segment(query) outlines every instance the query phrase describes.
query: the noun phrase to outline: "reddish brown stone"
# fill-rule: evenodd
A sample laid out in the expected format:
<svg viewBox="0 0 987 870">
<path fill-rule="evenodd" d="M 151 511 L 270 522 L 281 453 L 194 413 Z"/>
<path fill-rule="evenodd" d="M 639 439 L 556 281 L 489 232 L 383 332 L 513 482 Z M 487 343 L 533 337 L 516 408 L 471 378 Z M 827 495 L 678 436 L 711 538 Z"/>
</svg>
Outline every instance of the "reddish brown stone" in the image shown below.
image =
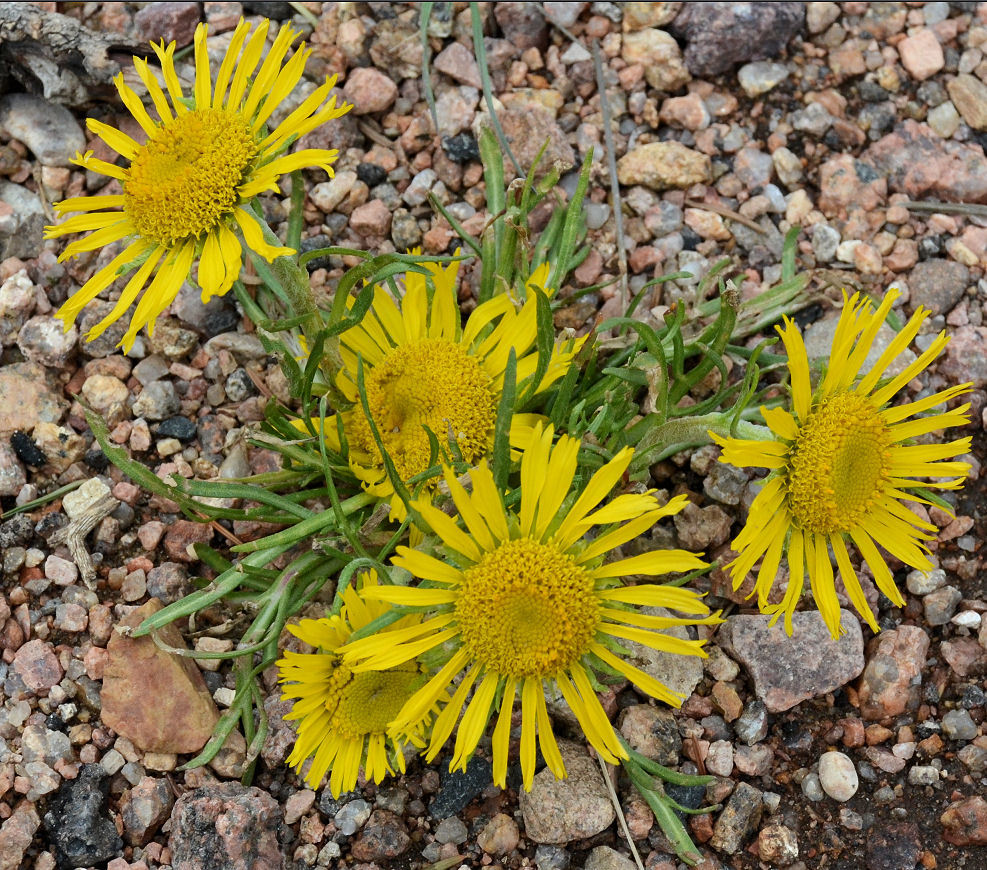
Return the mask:
<svg viewBox="0 0 987 870">
<path fill-rule="evenodd" d="M 212 538 L 214 531 L 211 525 L 187 520 L 179 520 L 171 525 L 165 535 L 164 542 L 165 551 L 169 558 L 179 562 L 191 563 L 198 560 L 189 551 L 189 547 L 197 543 L 208 543 Z"/>
<path fill-rule="evenodd" d="M 35 833 L 40 825 L 40 819 L 34 805 L 25 801 L 20 804 L 0 828 L 0 870 L 16 870 L 20 867 L 25 851 L 30 847 Z"/>
<path fill-rule="evenodd" d="M 861 714 L 864 719 L 879 720 L 899 715 L 908 710 L 916 709 L 919 702 L 920 681 L 914 680 L 921 675 L 929 645 L 929 637 L 920 627 L 905 625 L 895 630 L 882 633 L 870 644 L 867 664 L 862 675 L 858 692 Z"/>
<path fill-rule="evenodd" d="M 944 838 L 956 846 L 987 845 L 987 800 L 979 796 L 974 796 L 952 803 L 943 814 L 940 820 L 944 828 Z"/>
<path fill-rule="evenodd" d="M 29 690 L 36 692 L 49 689 L 61 681 L 64 672 L 51 644 L 38 638 L 19 647 L 13 663 L 14 669 L 21 678 Z"/>
<path fill-rule="evenodd" d="M 159 648 L 151 637 L 131 638 L 114 631 L 109 640 L 102 693 L 102 722 L 146 751 L 180 753 L 198 752 L 210 737 L 219 714 L 200 672 L 191 659 L 174 655 Z M 156 597 L 124 619 L 121 625 L 134 629 L 147 617 L 162 609 L 162 603 Z M 182 649 L 187 648 L 176 626 L 170 623 L 157 633 L 164 645 Z"/>
</svg>

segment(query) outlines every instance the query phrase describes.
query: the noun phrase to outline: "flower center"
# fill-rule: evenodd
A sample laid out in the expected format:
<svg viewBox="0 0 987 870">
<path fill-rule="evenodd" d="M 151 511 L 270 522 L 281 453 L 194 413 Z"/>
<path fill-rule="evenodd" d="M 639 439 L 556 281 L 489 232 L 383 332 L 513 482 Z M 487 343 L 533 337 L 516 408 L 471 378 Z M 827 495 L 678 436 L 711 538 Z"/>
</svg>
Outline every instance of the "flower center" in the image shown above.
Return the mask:
<svg viewBox="0 0 987 870">
<path fill-rule="evenodd" d="M 394 720 L 405 703 L 421 685 L 420 670 L 414 662 L 377 672 L 371 671 L 353 674 L 341 664 L 334 672 L 324 705 L 332 717 L 326 729 L 342 739 L 358 739 L 370 734 L 385 734 L 389 723 Z"/>
<path fill-rule="evenodd" d="M 593 639 L 599 618 L 599 606 L 592 577 L 569 556 L 550 544 L 541 543 L 530 538 L 504 542 L 463 573 L 456 612 L 463 642 L 473 658 L 494 672 L 513 677 L 548 676 L 570 667 L 586 652 Z"/>
<path fill-rule="evenodd" d="M 256 154 L 256 143 L 247 123 L 237 114 L 211 108 L 191 111 L 158 128 L 153 136 L 135 155 L 130 168 L 130 177 L 124 184 L 124 209 L 142 236 L 169 247 L 179 240 L 199 236 L 212 230 L 223 216 L 232 212 L 239 199 L 237 188 L 242 183 L 245 171 Z"/>
<path fill-rule="evenodd" d="M 883 490 L 888 477 L 891 440 L 888 429 L 868 399 L 853 393 L 841 393 L 828 399 L 813 410 L 789 452 L 788 492 L 791 509 L 796 519 L 805 529 L 822 534 L 848 531 L 857 525 Z"/>
<path fill-rule="evenodd" d="M 496 419 L 496 400 L 489 378 L 476 359 L 457 343 L 442 339 L 427 339 L 394 348 L 368 375 L 366 382 L 368 404 L 384 445 L 403 481 L 428 469 L 431 452 L 427 429 L 433 432 L 441 444 L 447 441 L 455 442 L 465 461 L 471 464 L 487 450 Z M 361 408 L 353 412 L 350 437 L 364 450 L 380 460 L 380 455 Z"/>
</svg>

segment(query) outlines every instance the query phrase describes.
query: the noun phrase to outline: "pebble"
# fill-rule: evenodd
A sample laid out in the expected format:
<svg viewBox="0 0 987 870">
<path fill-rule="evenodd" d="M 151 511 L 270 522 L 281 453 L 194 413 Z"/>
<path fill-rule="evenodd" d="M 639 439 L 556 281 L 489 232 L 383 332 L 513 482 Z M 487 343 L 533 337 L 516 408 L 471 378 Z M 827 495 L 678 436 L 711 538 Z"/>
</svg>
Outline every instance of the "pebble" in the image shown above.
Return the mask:
<svg viewBox="0 0 987 870">
<path fill-rule="evenodd" d="M 815 773 L 809 773 L 802 781 L 801 788 L 804 795 L 810 800 L 817 802 L 823 799 L 825 794 L 822 788 L 819 776 Z"/>
<path fill-rule="evenodd" d="M 839 231 L 827 224 L 816 224 L 813 229 L 811 239 L 813 254 L 818 262 L 830 262 L 835 258 L 841 239 Z"/>
<path fill-rule="evenodd" d="M 929 765 L 915 765 L 909 769 L 907 779 L 909 784 L 919 786 L 930 786 L 935 785 L 939 782 L 940 776 L 940 772 L 936 767 Z"/>
<path fill-rule="evenodd" d="M 734 64 L 756 59 L 770 58 L 778 55 L 802 27 L 805 15 L 803 3 L 782 2 L 741 7 L 727 1 L 686 5 L 675 21 L 676 28 L 683 33 L 687 46 L 684 56 L 686 65 L 694 76 L 713 76 L 728 71 Z"/>
<path fill-rule="evenodd" d="M 894 630 L 883 632 L 877 636 L 875 645 L 870 648 L 868 660 L 860 681 L 858 692 L 861 714 L 865 720 L 879 721 L 917 708 L 919 703 L 922 673 L 929 647 L 929 637 L 923 629 L 917 626 L 905 625 Z"/>
<path fill-rule="evenodd" d="M 351 855 L 359 861 L 370 862 L 387 862 L 403 854 L 411 846 L 411 840 L 406 831 L 402 819 L 392 812 L 385 810 L 375 810 L 368 819 L 360 835 L 351 848 Z"/>
<path fill-rule="evenodd" d="M 547 767 L 535 775 L 530 792 L 520 791 L 520 806 L 527 838 L 536 843 L 562 844 L 594 836 L 609 827 L 615 819 L 615 813 L 597 764 L 586 755 L 582 747 L 565 741 L 558 741 L 568 777 L 559 781 Z"/>
<path fill-rule="evenodd" d="M 771 824 L 761 829 L 758 836 L 758 853 L 761 860 L 772 866 L 784 867 L 791 866 L 799 856 L 799 848 L 796 833 L 785 825 Z"/>
<path fill-rule="evenodd" d="M 396 84 L 384 73 L 373 67 L 357 67 L 350 72 L 342 90 L 347 101 L 353 104 L 353 114 L 360 115 L 381 112 L 391 107 L 394 103 L 398 92 Z"/>
<path fill-rule="evenodd" d="M 932 30 L 924 28 L 913 33 L 898 43 L 897 47 L 903 66 L 912 78 L 917 81 L 923 81 L 941 70 L 945 65 L 945 59 L 941 44 Z"/>
<path fill-rule="evenodd" d="M 974 76 L 967 73 L 961 73 L 947 83 L 947 89 L 952 102 L 965 122 L 972 128 L 976 130 L 987 130 L 987 85 Z"/>
<path fill-rule="evenodd" d="M 153 421 L 159 421 L 174 416 L 182 408 L 174 384 L 170 381 L 158 380 L 152 382 L 145 386 L 135 401 L 132 410 L 134 417 L 139 417 Z"/>
<path fill-rule="evenodd" d="M 195 29 L 200 19 L 199 3 L 193 2 L 180 2 L 180 0 L 167 0 L 167 2 L 149 4 L 138 11 L 134 18 L 134 23 L 144 42 L 163 39 L 167 42 L 176 41 L 179 47 L 191 44 Z"/>
<path fill-rule="evenodd" d="M 840 802 L 844 802 L 850 799 L 856 792 L 859 786 L 858 776 L 852 760 L 842 752 L 831 751 L 822 754 L 819 760 L 818 775 L 821 788 L 833 799 Z"/>
<path fill-rule="evenodd" d="M 756 693 L 771 713 L 790 709 L 803 700 L 828 693 L 854 679 L 864 669 L 863 640 L 859 621 L 844 609 L 841 613 L 841 629 L 846 633 L 837 641 L 833 641 L 818 611 L 798 612 L 793 616 L 794 636 L 788 637 L 780 623 L 768 627 L 769 616 L 731 616 L 720 635 L 723 648 L 747 669 L 754 681 Z"/>
<path fill-rule="evenodd" d="M 597 846 L 590 851 L 583 866 L 585 870 L 635 870 L 637 865 L 630 859 L 608 846 Z"/>
<path fill-rule="evenodd" d="M 657 142 L 639 146 L 627 152 L 618 162 L 618 177 L 621 184 L 628 185 L 641 184 L 658 191 L 677 188 L 685 188 L 694 184 L 708 182 L 711 177 L 711 164 L 708 156 L 674 141 L 666 142 Z"/>
<path fill-rule="evenodd" d="M 744 782 L 740 781 L 714 825 L 710 846 L 719 852 L 731 855 L 737 853 L 748 836 L 757 829 L 763 809 L 762 794 L 759 790 Z"/>
<path fill-rule="evenodd" d="M 361 799 L 356 799 L 345 804 L 333 817 L 334 822 L 338 830 L 347 836 L 351 836 L 361 829 L 370 817 L 372 811 L 369 803 Z"/>
<path fill-rule="evenodd" d="M 71 166 L 70 162 L 77 154 L 85 149 L 86 139 L 81 127 L 73 114 L 63 106 L 48 101 L 40 97 L 23 93 L 11 93 L 0 98 L 0 126 L 12 137 L 24 143 L 44 166 Z"/>
<path fill-rule="evenodd" d="M 758 743 L 767 736 L 769 723 L 767 709 L 760 699 L 755 698 L 746 705 L 744 711 L 734 724 L 734 729 L 737 739 L 749 746 Z"/>
<path fill-rule="evenodd" d="M 921 305 L 929 309 L 933 315 L 947 313 L 959 302 L 970 283 L 970 270 L 962 264 L 955 261 L 938 258 L 931 258 L 916 264 L 910 273 L 908 282 L 910 296 L 906 306 L 908 310 L 913 312 Z"/>
<path fill-rule="evenodd" d="M 926 595 L 923 599 L 923 605 L 926 621 L 930 626 L 938 626 L 948 624 L 963 596 L 960 590 L 952 586 L 944 586 Z"/>
<path fill-rule="evenodd" d="M 944 831 L 944 839 L 956 846 L 987 845 L 987 801 L 981 796 L 977 795 L 955 801 L 949 805 L 940 818 Z"/>
<path fill-rule="evenodd" d="M 27 688 L 33 692 L 49 690 L 61 681 L 64 671 L 50 643 L 36 637 L 19 647 L 14 657 L 13 667 Z"/>
<path fill-rule="evenodd" d="M 435 838 L 438 843 L 459 845 L 466 842 L 469 836 L 469 832 L 465 824 L 456 816 L 451 816 L 439 822 L 435 829 L 434 834 Z"/>
<path fill-rule="evenodd" d="M 924 596 L 943 586 L 946 581 L 946 572 L 940 568 L 935 568 L 930 571 L 913 570 L 906 575 L 906 586 L 909 592 L 918 596 Z"/>
<path fill-rule="evenodd" d="M 519 829 L 514 819 L 503 813 L 498 813 L 487 823 L 477 837 L 477 844 L 486 854 L 495 855 L 504 855 L 510 853 L 517 847 L 519 840 Z"/>
<path fill-rule="evenodd" d="M 739 83 L 746 94 L 751 97 L 757 97 L 772 90 L 789 77 L 790 73 L 788 67 L 784 64 L 769 62 L 760 61 L 742 65 L 737 74 Z"/>
<path fill-rule="evenodd" d="M 978 736 L 978 727 L 967 710 L 951 710 L 944 715 L 942 721 L 942 730 L 951 740 L 972 740 Z"/>
<path fill-rule="evenodd" d="M 362 236 L 374 238 L 383 238 L 388 234 L 391 220 L 391 210 L 379 199 L 374 199 L 353 210 L 350 217 L 350 226 L 357 233 Z"/>
<path fill-rule="evenodd" d="M 35 834 L 41 823 L 36 807 L 31 803 L 24 801 L 17 804 L 10 816 L 0 825 L 0 869 L 5 870 L 16 870 L 21 866 L 25 853 L 32 844 Z"/>
<path fill-rule="evenodd" d="M 620 715 L 619 724 L 620 733 L 633 749 L 648 758 L 666 766 L 673 766 L 678 763 L 682 745 L 682 741 L 676 721 L 671 711 L 644 704 L 636 704 L 625 709 Z"/>
<path fill-rule="evenodd" d="M 16 338 L 18 332 L 34 310 L 36 302 L 35 287 L 23 268 L 9 277 L 0 286 L 0 346 L 12 343 Z"/>
<path fill-rule="evenodd" d="M 17 343 L 21 351 L 29 360 L 51 368 L 62 369 L 74 353 L 79 334 L 74 324 L 67 332 L 62 322 L 49 315 L 36 315 L 26 322 L 18 334 Z"/>
</svg>

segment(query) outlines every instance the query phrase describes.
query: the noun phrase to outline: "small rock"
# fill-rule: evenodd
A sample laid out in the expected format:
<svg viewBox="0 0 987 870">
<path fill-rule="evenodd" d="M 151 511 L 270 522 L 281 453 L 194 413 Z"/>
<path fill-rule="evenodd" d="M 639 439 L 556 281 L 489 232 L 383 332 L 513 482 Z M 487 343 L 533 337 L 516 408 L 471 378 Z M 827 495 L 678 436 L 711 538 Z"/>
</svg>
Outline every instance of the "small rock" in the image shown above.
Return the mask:
<svg viewBox="0 0 987 870">
<path fill-rule="evenodd" d="M 767 710 L 762 700 L 756 699 L 747 704 L 744 711 L 734 725 L 734 730 L 738 739 L 747 745 L 752 745 L 761 741 L 768 735 L 768 719 Z"/>
<path fill-rule="evenodd" d="M 967 710 L 953 710 L 948 712 L 943 716 L 942 723 L 943 732 L 952 740 L 972 740 L 978 736 L 978 727 Z"/>
<path fill-rule="evenodd" d="M 679 761 L 682 746 L 682 742 L 674 716 L 670 711 L 643 704 L 639 704 L 628 707 L 621 712 L 619 723 L 620 733 L 633 749 L 650 759 L 666 766 L 675 766 Z"/>
<path fill-rule="evenodd" d="M 118 378 L 107 375 L 90 375 L 82 385 L 82 393 L 89 405 L 95 410 L 105 417 L 113 408 L 123 408 L 130 394 L 126 384 Z"/>
<path fill-rule="evenodd" d="M 794 633 L 789 638 L 779 623 L 769 629 L 769 616 L 730 616 L 725 632 L 721 630 L 721 643 L 726 651 L 746 668 L 753 678 L 757 696 L 764 701 L 768 711 L 779 712 L 789 709 L 803 700 L 825 694 L 845 684 L 858 675 L 864 667 L 862 635 L 859 622 L 847 611 L 841 611 L 841 625 L 844 635 L 837 641 L 833 640 L 818 611 L 795 612 L 793 619 Z"/>
<path fill-rule="evenodd" d="M 814 255 L 818 262 L 829 262 L 833 260 L 836 254 L 841 238 L 839 231 L 826 224 L 817 224 L 813 229 L 811 240 Z"/>
<path fill-rule="evenodd" d="M 904 867 L 914 868 L 920 857 L 921 845 L 917 824 L 909 823 L 877 825 L 868 830 L 866 838 L 866 861 L 867 870 L 899 870 Z"/>
<path fill-rule="evenodd" d="M 0 125 L 11 137 L 24 143 L 43 165 L 68 167 L 75 156 L 86 148 L 86 138 L 75 116 L 65 107 L 33 95 L 22 93 L 9 93 L 0 99 Z"/>
<path fill-rule="evenodd" d="M 37 638 L 27 642 L 18 649 L 13 661 L 13 667 L 27 688 L 33 692 L 45 691 L 50 689 L 61 681 L 64 671 L 50 643 Z"/>
<path fill-rule="evenodd" d="M 178 2 L 178 0 L 148 4 L 135 15 L 134 22 L 144 42 L 162 39 L 166 42 L 176 41 L 180 47 L 191 43 L 195 29 L 200 19 L 200 11 L 198 2 Z"/>
<path fill-rule="evenodd" d="M 722 853 L 732 855 L 739 851 L 744 841 L 757 827 L 761 817 L 763 804 L 761 791 L 742 781 L 737 786 L 713 827 L 713 835 L 709 842 L 711 847 Z"/>
<path fill-rule="evenodd" d="M 181 404 L 174 385 L 171 381 L 157 380 L 145 386 L 134 403 L 132 410 L 134 416 L 154 421 L 163 420 L 178 413 L 181 408 Z"/>
<path fill-rule="evenodd" d="M 347 101 L 353 104 L 353 114 L 360 115 L 381 112 L 391 107 L 397 96 L 397 85 L 384 73 L 373 67 L 358 67 L 350 72 L 343 88 L 343 94 Z"/>
<path fill-rule="evenodd" d="M 675 28 L 684 35 L 687 45 L 684 56 L 686 65 L 693 76 L 714 76 L 727 71 L 736 63 L 770 58 L 778 55 L 801 28 L 805 18 L 805 4 L 798 2 L 761 3 L 743 6 L 728 2 L 686 3 L 675 21 Z"/>
<path fill-rule="evenodd" d="M 909 572 L 906 578 L 906 586 L 913 595 L 924 596 L 944 585 L 946 581 L 946 575 L 944 570 L 940 568 L 935 568 L 928 572 L 917 570 Z"/>
<path fill-rule="evenodd" d="M 494 16 L 504 36 L 519 52 L 530 48 L 545 49 L 548 41 L 548 26 L 541 3 L 529 2 L 498 2 L 493 7 Z"/>
<path fill-rule="evenodd" d="M 19 870 L 26 852 L 33 842 L 35 834 L 41 823 L 35 805 L 25 801 L 18 804 L 11 815 L 0 826 L 0 870 Z"/>
<path fill-rule="evenodd" d="M 451 816 L 441 821 L 436 827 L 434 834 L 436 841 L 441 844 L 449 844 L 460 845 L 466 842 L 469 836 L 469 832 L 465 824 L 457 816 Z"/>
<path fill-rule="evenodd" d="M 351 836 L 361 829 L 370 817 L 372 811 L 369 803 L 361 799 L 357 799 L 348 801 L 334 813 L 333 818 L 334 823 L 338 830 L 347 836 Z"/>
<path fill-rule="evenodd" d="M 472 52 L 462 43 L 457 41 L 451 43 L 436 56 L 434 62 L 435 69 L 458 81 L 475 88 L 482 88 L 482 83 L 478 64 Z"/>
<path fill-rule="evenodd" d="M 492 768 L 489 761 L 478 755 L 474 755 L 467 764 L 465 770 L 443 771 L 439 790 L 429 806 L 429 813 L 434 818 L 441 819 L 462 811 L 489 785 L 492 777 Z"/>
<path fill-rule="evenodd" d="M 939 41 L 932 30 L 924 28 L 908 36 L 898 43 L 897 48 L 903 65 L 913 79 L 917 81 L 923 81 L 941 70 L 945 65 L 945 58 Z"/>
<path fill-rule="evenodd" d="M 354 209 L 350 217 L 350 227 L 359 235 L 373 239 L 381 239 L 387 236 L 391 221 L 391 210 L 379 199 L 374 199 Z"/>
<path fill-rule="evenodd" d="M 513 818 L 503 813 L 498 813 L 487 823 L 477 837 L 477 844 L 486 854 L 495 855 L 505 855 L 511 852 L 517 847 L 519 840 L 519 829 Z"/>
<path fill-rule="evenodd" d="M 952 260 L 934 258 L 917 263 L 910 273 L 908 282 L 910 296 L 907 306 L 910 311 L 916 310 L 919 305 L 923 305 L 931 310 L 933 315 L 948 313 L 962 297 L 971 280 L 969 268 Z"/>
<path fill-rule="evenodd" d="M 402 819 L 394 813 L 387 810 L 376 810 L 371 815 L 358 838 L 351 847 L 351 855 L 359 861 L 372 862 L 387 862 L 402 855 L 411 846 L 411 839 L 407 833 Z"/>
<path fill-rule="evenodd" d="M 733 770 L 734 764 L 732 743 L 726 740 L 718 740 L 710 743 L 705 762 L 707 771 L 711 774 L 723 777 L 729 777 Z"/>
<path fill-rule="evenodd" d="M 48 808 L 43 817 L 43 822 L 60 867 L 65 868 L 86 867 L 105 862 L 121 853 L 123 844 L 111 819 L 108 806 L 109 778 L 99 765 L 87 764 L 82 766 L 78 776 L 72 780 L 66 780 L 48 802 Z"/>
<path fill-rule="evenodd" d="M 741 773 L 753 777 L 762 776 L 769 773 L 774 759 L 774 752 L 768 745 L 756 745 L 751 747 L 745 746 L 739 746 L 734 749 L 734 765 Z"/>
<path fill-rule="evenodd" d="M 856 792 L 859 786 L 858 776 L 852 760 L 842 752 L 831 751 L 822 754 L 819 760 L 819 779 L 821 787 L 830 797 L 839 802 L 844 802 L 850 799 Z"/>
<path fill-rule="evenodd" d="M 36 302 L 35 287 L 23 269 L 8 277 L 0 286 L 0 346 L 11 343 L 16 340 L 18 332 L 33 312 Z"/>
<path fill-rule="evenodd" d="M 121 802 L 120 811 L 124 826 L 124 837 L 130 845 L 142 846 L 149 842 L 160 827 L 169 817 L 174 801 L 172 789 L 166 779 L 147 776 L 125 793 Z"/>
<path fill-rule="evenodd" d="M 174 870 L 239 870 L 265 867 L 278 868 L 285 865 L 278 837 L 282 819 L 281 807 L 269 794 L 256 787 L 245 787 L 237 783 L 225 783 L 220 785 L 207 785 L 184 793 L 177 801 L 171 815 L 171 833 L 169 842 Z"/>
<path fill-rule="evenodd" d="M 792 864 L 798 858 L 799 850 L 796 834 L 791 829 L 784 825 L 768 825 L 759 832 L 758 839 L 758 852 L 760 859 L 772 866 L 786 867 Z"/>
<path fill-rule="evenodd" d="M 165 533 L 164 546 L 165 552 L 169 558 L 177 562 L 194 562 L 198 559 L 190 552 L 190 548 L 197 543 L 209 543 L 213 537 L 214 531 L 211 525 L 187 520 L 178 520 L 170 525 Z"/>
<path fill-rule="evenodd" d="M 916 626 L 904 625 L 895 630 L 883 632 L 874 639 L 868 649 L 868 660 L 860 681 L 858 693 L 862 718 L 873 721 L 900 715 L 907 710 L 917 709 L 920 699 L 921 676 L 929 646 L 929 638 L 924 630 Z"/>
<path fill-rule="evenodd" d="M 352 170 L 343 169 L 336 172 L 335 176 L 327 182 L 321 182 L 313 187 L 310 193 L 310 198 L 317 208 L 327 214 L 332 213 L 349 195 L 358 181 L 357 173 Z"/>
<path fill-rule="evenodd" d="M 74 352 L 78 337 L 78 331 L 74 325 L 66 332 L 62 322 L 49 315 L 38 315 L 28 320 L 20 331 L 17 342 L 21 351 L 29 360 L 51 368 L 63 368 Z"/>
<path fill-rule="evenodd" d="M 0 182 L 0 208 L 3 212 L 0 222 L 0 259 L 15 257 L 23 259 L 33 259 L 41 253 L 43 242 L 43 233 L 47 220 L 38 195 L 24 187 L 4 180 Z"/>
<path fill-rule="evenodd" d="M 658 191 L 676 188 L 686 188 L 694 184 L 708 182 L 711 178 L 711 164 L 708 156 L 688 148 L 676 141 L 652 143 L 636 147 L 618 160 L 618 177 L 621 184 L 628 185 L 642 184 Z"/>
<path fill-rule="evenodd" d="M 615 812 L 598 767 L 585 753 L 581 747 L 564 741 L 558 741 L 568 777 L 559 781 L 547 767 L 535 775 L 530 792 L 520 791 L 520 803 L 526 835 L 532 842 L 561 844 L 594 836 L 609 827 L 614 822 Z"/>
<path fill-rule="evenodd" d="M 967 73 L 961 73 L 947 83 L 947 87 L 952 103 L 969 126 L 977 130 L 987 130 L 987 86 L 976 77 Z"/>
<path fill-rule="evenodd" d="M 597 846 L 590 851 L 583 866 L 585 870 L 635 870 L 636 864 L 627 857 L 607 846 Z"/>
<path fill-rule="evenodd" d="M 825 795 L 823 790 L 817 773 L 809 773 L 803 780 L 801 784 L 801 789 L 806 798 L 815 802 L 821 801 Z"/>
<path fill-rule="evenodd" d="M 926 595 L 923 599 L 923 605 L 927 623 L 932 626 L 946 625 L 950 620 L 963 596 L 960 590 L 951 586 L 945 586 Z"/>
<path fill-rule="evenodd" d="M 105 724 L 132 741 L 137 748 L 159 752 L 196 753 L 211 735 L 219 714 L 201 674 L 190 659 L 176 656 L 159 648 L 151 637 L 129 638 L 115 631 L 110 637 L 102 691 L 102 719 Z M 135 628 L 147 617 L 162 609 L 161 601 L 153 599 L 122 620 L 123 626 Z M 158 637 L 168 646 L 185 649 L 184 640 L 173 622 L 159 630 Z"/>
<path fill-rule="evenodd" d="M 929 765 L 916 765 L 909 769 L 907 780 L 908 779 L 909 784 L 917 786 L 930 786 L 935 785 L 939 782 L 940 776 L 940 772 L 936 767 Z"/>
<path fill-rule="evenodd" d="M 768 92 L 787 79 L 790 74 L 787 65 L 763 61 L 745 64 L 738 71 L 738 80 L 745 93 L 751 97 L 756 97 Z"/>
<path fill-rule="evenodd" d="M 525 172 L 531 169 L 543 146 L 547 146 L 535 172 L 540 178 L 557 163 L 562 164 L 564 172 L 576 163 L 576 155 L 564 132 L 557 122 L 553 110 L 537 102 L 523 105 L 512 104 L 502 111 L 498 111 L 498 118 L 511 146 L 516 158 Z M 488 123 L 487 114 L 480 114 L 474 123 L 474 130 Z M 511 177 L 514 172 L 513 166 L 505 155 L 505 171 Z"/>
<path fill-rule="evenodd" d="M 17 496 L 28 482 L 26 472 L 17 455 L 16 451 L 6 442 L 0 442 L 0 495 L 7 496 Z"/>
</svg>

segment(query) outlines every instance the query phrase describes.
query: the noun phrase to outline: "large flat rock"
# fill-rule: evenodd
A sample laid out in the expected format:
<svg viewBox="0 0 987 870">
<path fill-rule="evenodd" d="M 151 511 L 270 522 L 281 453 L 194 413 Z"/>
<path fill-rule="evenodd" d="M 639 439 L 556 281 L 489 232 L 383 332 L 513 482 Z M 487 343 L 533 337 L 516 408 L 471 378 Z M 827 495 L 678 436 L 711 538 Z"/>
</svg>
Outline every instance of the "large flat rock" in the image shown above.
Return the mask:
<svg viewBox="0 0 987 870">
<path fill-rule="evenodd" d="M 858 676 L 864 668 L 863 642 L 860 624 L 850 612 L 841 609 L 841 626 L 844 633 L 839 640 L 833 640 L 820 614 L 816 611 L 796 612 L 793 617 L 793 634 L 790 638 L 784 631 L 782 619 L 769 628 L 770 617 L 765 615 L 744 615 L 730 617 L 720 633 L 721 646 L 746 669 L 754 681 L 756 693 L 770 712 L 783 712 L 805 700 L 823 695 L 844 685 Z"/>
</svg>

